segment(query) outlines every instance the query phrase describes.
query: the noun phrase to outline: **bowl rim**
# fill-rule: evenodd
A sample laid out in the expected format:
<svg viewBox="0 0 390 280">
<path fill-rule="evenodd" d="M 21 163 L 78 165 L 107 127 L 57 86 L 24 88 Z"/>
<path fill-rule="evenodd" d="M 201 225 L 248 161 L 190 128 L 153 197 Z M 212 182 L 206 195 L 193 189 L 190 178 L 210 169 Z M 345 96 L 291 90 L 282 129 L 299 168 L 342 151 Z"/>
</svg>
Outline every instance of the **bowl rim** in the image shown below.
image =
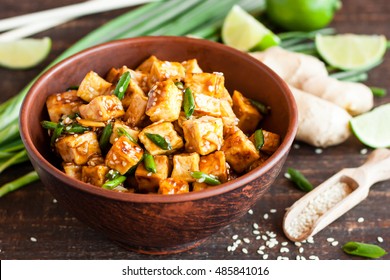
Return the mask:
<svg viewBox="0 0 390 280">
<path fill-rule="evenodd" d="M 289 151 L 295 136 L 298 124 L 298 115 L 295 100 L 290 90 L 285 82 L 272 70 L 264 64 L 254 58 L 250 55 L 225 45 L 203 39 L 175 36 L 143 36 L 131 38 L 111 41 L 88 48 L 65 59 L 51 67 L 40 76 L 32 85 L 25 97 L 21 107 L 19 121 L 21 137 L 29 156 L 36 162 L 39 163 L 40 167 L 59 180 L 75 189 L 109 199 L 120 201 L 139 203 L 172 203 L 198 200 L 215 196 L 232 191 L 238 188 L 249 184 L 268 171 L 280 161 Z M 127 193 L 116 192 L 93 186 L 68 176 L 44 158 L 34 145 L 28 131 L 27 122 L 28 116 L 28 108 L 33 107 L 34 97 L 37 93 L 37 89 L 54 73 L 66 67 L 74 61 L 84 56 L 123 44 L 130 43 L 134 44 L 147 43 L 166 41 L 167 40 L 173 43 L 181 42 L 182 43 L 194 43 L 200 46 L 208 48 L 217 48 L 232 55 L 248 61 L 248 63 L 254 63 L 267 70 L 270 76 L 285 94 L 288 104 L 290 118 L 287 131 L 280 146 L 275 153 L 268 158 L 266 164 L 258 167 L 234 180 L 225 183 L 199 192 L 191 192 L 183 194 L 170 195 Z"/>
</svg>

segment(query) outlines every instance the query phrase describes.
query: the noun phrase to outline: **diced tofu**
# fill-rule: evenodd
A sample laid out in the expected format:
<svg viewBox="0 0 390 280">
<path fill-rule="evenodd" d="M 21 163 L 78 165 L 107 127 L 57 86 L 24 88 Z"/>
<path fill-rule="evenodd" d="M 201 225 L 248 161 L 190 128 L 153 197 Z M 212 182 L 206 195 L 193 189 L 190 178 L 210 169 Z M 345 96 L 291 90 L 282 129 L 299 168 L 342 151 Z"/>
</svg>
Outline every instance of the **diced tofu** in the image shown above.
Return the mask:
<svg viewBox="0 0 390 280">
<path fill-rule="evenodd" d="M 74 178 L 78 180 L 81 180 L 81 176 L 82 166 L 78 165 L 73 164 L 75 163 L 67 162 L 63 162 L 63 164 L 62 164 L 65 174 L 69 176 L 70 177 Z"/>
<path fill-rule="evenodd" d="M 137 144 L 129 140 L 127 136 L 123 135 L 114 143 L 107 154 L 105 163 L 109 167 L 118 171 L 123 175 L 128 171 L 140 161 L 143 155 L 143 149 Z"/>
<path fill-rule="evenodd" d="M 211 174 L 217 176 L 219 180 L 223 183 L 227 181 L 227 171 L 225 155 L 223 151 L 217 151 L 213 153 L 205 156 L 200 157 L 199 170 L 207 174 Z"/>
<path fill-rule="evenodd" d="M 105 78 L 106 81 L 112 83 L 110 84 L 115 84 L 119 80 L 121 73 L 121 69 L 125 68 L 126 66 L 121 67 L 123 68 L 116 68 L 112 67 L 107 74 Z"/>
<path fill-rule="evenodd" d="M 152 65 L 150 71 L 149 84 L 150 82 L 152 86 L 155 82 L 162 81 L 169 79 L 170 79 L 176 82 L 177 81 L 183 81 L 185 76 L 185 69 L 182 64 L 178 62 L 174 62 L 159 60 L 155 60 Z"/>
<path fill-rule="evenodd" d="M 220 99 L 215 98 L 204 94 L 198 93 L 193 93 L 195 104 L 195 106 L 194 113 L 200 116 L 206 115 L 216 117 L 220 117 L 221 115 L 221 110 Z"/>
<path fill-rule="evenodd" d="M 181 64 L 184 66 L 186 74 L 193 73 L 201 73 L 203 72 L 199 65 L 197 61 L 197 59 L 189 59 L 191 60 L 183 61 Z"/>
<path fill-rule="evenodd" d="M 197 119 L 192 119 L 188 120 L 183 123 L 183 127 L 184 137 L 186 142 L 185 147 L 188 152 L 196 152 L 201 155 L 205 155 L 220 149 L 223 143 L 223 124 L 222 119 L 206 116 L 204 116 Z"/>
<path fill-rule="evenodd" d="M 93 155 L 88 159 L 87 164 L 89 166 L 103 165 L 104 163 L 104 159 L 102 155 L 100 154 L 95 154 Z"/>
<path fill-rule="evenodd" d="M 171 176 L 173 178 L 183 180 L 189 182 L 194 182 L 197 180 L 196 179 L 192 177 L 190 173 L 194 171 L 199 171 L 199 164 L 200 158 L 198 153 L 191 153 L 189 154 L 182 154 L 174 155 L 173 158 L 173 168 Z"/>
<path fill-rule="evenodd" d="M 105 95 L 99 96 L 94 98 L 89 104 L 79 106 L 80 114 L 84 119 L 95 121 L 107 121 L 111 119 L 120 117 L 125 114 L 121 101 L 114 95 Z"/>
<path fill-rule="evenodd" d="M 135 175 L 137 182 L 138 187 L 138 191 L 142 193 L 156 193 L 158 190 L 160 181 L 165 179 L 169 176 L 170 167 L 168 157 L 164 155 L 157 155 L 153 157 L 156 164 L 156 168 L 157 172 L 153 173 L 146 170 L 143 162 L 139 164 L 136 170 Z"/>
<path fill-rule="evenodd" d="M 130 70 L 127 66 L 123 66 L 120 68 L 111 68 L 106 77 L 106 80 L 111 83 L 116 84 L 119 80 L 122 74 L 127 71 L 130 72 L 130 76 L 131 78 L 128 90 L 132 88 L 136 84 L 141 89 L 143 93 L 149 91 L 148 82 L 148 74 L 140 71 L 135 71 L 131 69 Z"/>
<path fill-rule="evenodd" d="M 137 127 L 142 125 L 144 121 L 146 116 L 145 113 L 148 101 L 148 99 L 143 93 L 139 92 L 134 92 L 129 96 L 127 98 L 129 106 L 130 107 L 128 107 L 124 116 L 124 120 L 132 127 Z"/>
<path fill-rule="evenodd" d="M 157 122 L 162 120 L 172 122 L 178 119 L 180 112 L 182 104 L 183 96 L 183 92 L 177 88 L 177 87 L 171 79 L 156 83 L 156 85 L 149 91 L 148 96 L 148 101 L 146 109 L 146 115 L 148 115 L 153 122 Z"/>
<path fill-rule="evenodd" d="M 83 100 L 78 97 L 76 90 L 72 90 L 61 93 L 58 93 L 47 96 L 46 104 L 51 122 L 59 122 L 60 118 L 64 115 L 71 115 L 75 113 L 79 113 L 79 106 L 83 104 Z"/>
<path fill-rule="evenodd" d="M 131 105 L 134 101 L 133 95 L 140 96 L 144 96 L 142 97 L 147 98 L 145 94 L 141 88 L 134 79 L 130 79 L 129 85 L 127 89 L 124 97 L 122 100 L 123 107 L 126 109 Z"/>
<path fill-rule="evenodd" d="M 210 186 L 205 183 L 194 182 L 192 185 L 192 191 L 194 192 L 204 190 L 208 188 Z"/>
<path fill-rule="evenodd" d="M 77 165 L 82 165 L 86 164 L 89 159 L 96 154 L 100 155 L 101 153 L 96 133 L 94 132 L 85 132 L 87 133 L 70 135 L 58 139 L 55 144 L 56 149 L 59 153 L 62 158 L 65 162 L 71 162 Z"/>
<path fill-rule="evenodd" d="M 168 122 L 157 122 L 159 123 L 154 123 L 146 127 L 140 132 L 139 137 L 140 141 L 145 147 L 148 152 L 153 155 L 165 155 L 173 153 L 184 146 L 183 140 L 174 129 L 173 123 Z M 161 148 L 151 141 L 146 135 L 146 133 L 157 134 L 165 138 L 171 144 L 172 150 L 165 150 Z"/>
<path fill-rule="evenodd" d="M 224 126 L 237 126 L 238 124 L 238 119 L 234 113 L 232 108 L 228 101 L 226 100 L 222 100 L 220 101 L 221 109 L 221 115 L 223 122 Z"/>
<path fill-rule="evenodd" d="M 225 86 L 221 99 L 224 100 L 228 101 L 228 102 L 230 105 L 231 106 L 233 105 L 233 101 L 231 96 L 227 89 L 226 88 Z"/>
<path fill-rule="evenodd" d="M 251 164 L 259 158 L 259 154 L 254 145 L 248 138 L 241 130 L 237 129 L 236 132 L 230 135 L 226 138 L 222 147 L 222 151 L 224 151 L 226 158 L 226 160 L 230 165 L 237 173 L 241 173 L 245 171 Z"/>
<path fill-rule="evenodd" d="M 106 175 L 110 169 L 107 166 L 103 165 L 98 165 L 96 166 L 83 166 L 82 169 L 82 181 L 91 184 L 95 186 L 101 187 L 104 183 L 106 180 Z"/>
<path fill-rule="evenodd" d="M 253 133 L 256 129 L 259 123 L 262 118 L 261 114 L 258 111 L 251 103 L 247 98 L 242 95 L 239 91 L 235 90 L 233 94 L 233 110 L 235 114 L 238 118 L 239 122 L 238 126 L 244 133 L 249 134 Z"/>
<path fill-rule="evenodd" d="M 260 151 L 270 154 L 274 153 L 280 145 L 280 137 L 278 134 L 267 131 L 263 129 L 262 130 L 264 138 L 264 143 Z M 255 143 L 254 138 L 254 134 L 252 134 L 250 138 L 250 140 L 254 143 Z"/>
<path fill-rule="evenodd" d="M 187 74 L 185 80 L 185 85 L 191 89 L 195 93 L 199 93 L 207 95 L 216 98 L 221 98 L 224 94 L 225 87 L 224 86 L 224 76 L 218 73 L 194 73 L 192 74 Z"/>
<path fill-rule="evenodd" d="M 108 82 L 97 74 L 96 72 L 90 71 L 84 78 L 79 86 L 77 93 L 78 96 L 82 99 L 87 102 L 89 102 L 93 99 L 98 96 L 107 94 L 110 92 L 112 84 Z"/>
<path fill-rule="evenodd" d="M 136 69 L 137 71 L 141 71 L 146 73 L 150 73 L 151 68 L 154 62 L 158 60 L 156 56 L 153 55 L 151 56 L 140 64 Z"/>
<path fill-rule="evenodd" d="M 166 178 L 168 179 L 161 180 L 159 185 L 159 189 L 158 193 L 161 194 L 168 195 L 175 194 L 188 193 L 189 191 L 189 186 L 188 182 L 183 180 L 172 178 Z"/>
<path fill-rule="evenodd" d="M 112 144 L 120 138 L 119 134 L 118 133 L 119 128 L 122 128 L 129 133 L 129 135 L 133 137 L 137 142 L 138 140 L 139 131 L 131 128 L 123 123 L 119 121 L 115 121 L 115 122 L 113 125 L 113 129 L 112 133 L 110 137 L 110 143 Z"/>
</svg>

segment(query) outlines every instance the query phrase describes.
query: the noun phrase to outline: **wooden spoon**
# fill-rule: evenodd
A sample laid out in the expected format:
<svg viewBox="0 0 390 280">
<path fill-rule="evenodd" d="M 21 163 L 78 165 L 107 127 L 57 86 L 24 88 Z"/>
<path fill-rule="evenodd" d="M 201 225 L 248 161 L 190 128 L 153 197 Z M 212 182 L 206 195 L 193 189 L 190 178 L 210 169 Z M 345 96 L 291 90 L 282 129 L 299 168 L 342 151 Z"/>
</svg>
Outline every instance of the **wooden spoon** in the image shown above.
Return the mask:
<svg viewBox="0 0 390 280">
<path fill-rule="evenodd" d="M 292 241 L 302 241 L 314 235 L 365 199 L 368 195 L 370 187 L 374 184 L 378 182 L 390 179 L 390 149 L 379 148 L 373 151 L 363 165 L 357 168 L 349 168 L 343 169 L 295 202 L 288 210 L 284 216 L 283 225 L 283 229 L 286 236 Z"/>
</svg>

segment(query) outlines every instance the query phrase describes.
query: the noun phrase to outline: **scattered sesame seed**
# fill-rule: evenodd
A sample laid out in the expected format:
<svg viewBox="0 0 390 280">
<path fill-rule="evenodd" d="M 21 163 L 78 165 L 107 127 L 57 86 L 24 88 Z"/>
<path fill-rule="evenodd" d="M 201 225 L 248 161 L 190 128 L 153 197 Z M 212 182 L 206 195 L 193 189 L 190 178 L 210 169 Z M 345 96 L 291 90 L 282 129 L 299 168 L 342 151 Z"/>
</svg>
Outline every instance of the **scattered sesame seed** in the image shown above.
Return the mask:
<svg viewBox="0 0 390 280">
<path fill-rule="evenodd" d="M 361 218 L 358 218 L 357 222 L 358 220 L 358 223 L 360 223 L 364 222 L 364 218 L 363 217 L 359 217 Z"/>
<path fill-rule="evenodd" d="M 264 254 L 263 257 L 264 260 L 268 259 L 268 254 Z"/>
<path fill-rule="evenodd" d="M 57 200 L 55 199 L 54 198 L 52 202 L 54 203 L 57 203 Z"/>
<path fill-rule="evenodd" d="M 268 217 L 270 216 L 266 213 L 267 214 L 264 214 L 263 218 L 266 219 L 270 218 Z"/>
<path fill-rule="evenodd" d="M 242 243 L 243 242 L 239 239 L 234 242 L 238 245 Z"/>
<path fill-rule="evenodd" d="M 260 240 L 261 238 L 261 236 L 259 234 L 257 237 L 256 235 L 256 240 Z"/>
<path fill-rule="evenodd" d="M 364 148 L 360 150 L 360 154 L 364 155 L 368 153 L 368 149 Z"/>
<path fill-rule="evenodd" d="M 315 148 L 315 153 L 318 154 L 322 154 L 323 150 L 321 148 L 317 148 L 316 150 Z"/>
<path fill-rule="evenodd" d="M 295 244 L 294 242 L 295 246 L 300 247 L 302 245 L 301 242 L 295 242 Z"/>
<path fill-rule="evenodd" d="M 294 144 L 293 147 L 295 149 L 299 149 L 300 147 L 300 145 L 298 144 Z"/>
<path fill-rule="evenodd" d="M 336 246 L 340 243 L 338 241 L 334 241 L 330 244 L 333 246 Z"/>
<path fill-rule="evenodd" d="M 233 235 L 232 238 L 233 240 L 237 240 L 238 236 L 237 234 Z"/>
<path fill-rule="evenodd" d="M 242 248 L 242 251 L 244 254 L 248 254 L 248 250 L 246 248 Z"/>
<path fill-rule="evenodd" d="M 289 251 L 290 250 L 286 247 L 281 247 L 280 249 L 280 253 L 288 253 Z"/>
<path fill-rule="evenodd" d="M 253 223 L 253 228 L 255 229 L 259 229 L 259 225 L 257 223 Z"/>
<path fill-rule="evenodd" d="M 334 238 L 330 237 L 326 239 L 328 240 L 327 241 L 331 243 L 332 242 L 335 240 Z"/>
<path fill-rule="evenodd" d="M 383 243 L 384 239 L 382 237 L 378 236 L 377 238 L 378 242 Z"/>
<path fill-rule="evenodd" d="M 266 247 L 263 245 L 262 244 L 259 248 L 259 250 L 264 250 Z"/>
<path fill-rule="evenodd" d="M 291 175 L 290 174 L 286 172 L 285 174 L 284 172 L 284 177 L 288 179 L 291 179 Z"/>
<path fill-rule="evenodd" d="M 37 239 L 34 237 L 30 237 L 30 241 L 33 242 L 37 242 Z"/>
<path fill-rule="evenodd" d="M 243 241 L 248 244 L 249 242 L 250 244 L 250 239 L 248 238 L 243 238 Z"/>
<path fill-rule="evenodd" d="M 304 249 L 305 248 L 301 247 L 299 249 L 299 253 L 303 253 Z"/>
<path fill-rule="evenodd" d="M 265 241 L 269 239 L 268 238 L 266 235 L 262 235 L 262 239 Z"/>
<path fill-rule="evenodd" d="M 227 249 L 228 252 L 232 251 L 232 246 L 228 246 Z"/>
<path fill-rule="evenodd" d="M 307 238 L 307 242 L 313 244 L 314 242 L 314 238 L 311 236 Z"/>
<path fill-rule="evenodd" d="M 251 232 L 255 235 L 259 235 L 260 233 L 260 231 L 258 230 L 254 230 Z"/>
<path fill-rule="evenodd" d="M 288 244 L 288 242 L 282 242 L 281 245 L 283 246 L 287 246 Z"/>
<path fill-rule="evenodd" d="M 276 213 L 277 211 L 277 209 L 270 209 L 270 213 Z"/>
<path fill-rule="evenodd" d="M 259 250 L 256 252 L 260 255 L 264 255 L 264 251 L 260 250 Z"/>
<path fill-rule="evenodd" d="M 251 209 L 249 209 L 248 212 L 248 214 L 252 215 L 253 214 L 253 210 Z"/>
<path fill-rule="evenodd" d="M 308 259 L 313 260 L 319 260 L 318 256 L 312 255 L 308 257 L 310 258 Z"/>
</svg>

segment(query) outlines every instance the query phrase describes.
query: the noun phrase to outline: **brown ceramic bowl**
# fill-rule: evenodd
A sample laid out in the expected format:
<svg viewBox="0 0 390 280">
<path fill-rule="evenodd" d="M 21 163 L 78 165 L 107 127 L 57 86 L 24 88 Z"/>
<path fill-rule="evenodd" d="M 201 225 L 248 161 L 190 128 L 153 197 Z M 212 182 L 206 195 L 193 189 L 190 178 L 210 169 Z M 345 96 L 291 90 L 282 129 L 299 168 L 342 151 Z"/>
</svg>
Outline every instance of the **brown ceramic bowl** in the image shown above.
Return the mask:
<svg viewBox="0 0 390 280">
<path fill-rule="evenodd" d="M 285 83 L 272 71 L 264 65 L 246 54 L 218 43 L 197 39 L 181 37 L 141 37 L 107 43 L 84 51 L 65 60 L 47 71 L 33 86 L 25 98 L 21 111 L 20 119 L 21 135 L 32 163 L 44 185 L 61 204 L 78 219 L 126 248 L 149 254 L 159 254 L 179 252 L 196 246 L 208 237 L 240 218 L 257 202 L 273 183 L 286 159 L 297 129 L 297 110 L 293 97 Z M 203 191 L 177 195 L 139 194 L 127 194 L 110 191 L 90 185 L 66 176 L 58 167 L 58 161 L 51 151 L 47 133 L 41 128 L 40 121 L 48 119 L 45 103 L 46 97 L 50 94 L 63 91 L 72 85 L 78 85 L 88 71 L 93 70 L 104 76 L 110 68 L 125 65 L 133 69 L 152 54 L 163 60 L 180 61 L 196 58 L 204 71 L 209 72 L 217 71 L 224 73 L 229 93 L 236 89 L 242 92 L 248 97 L 262 102 L 271 106 L 272 112 L 263 123 L 263 127 L 282 135 L 281 147 L 261 166 L 235 180 Z"/>
</svg>

